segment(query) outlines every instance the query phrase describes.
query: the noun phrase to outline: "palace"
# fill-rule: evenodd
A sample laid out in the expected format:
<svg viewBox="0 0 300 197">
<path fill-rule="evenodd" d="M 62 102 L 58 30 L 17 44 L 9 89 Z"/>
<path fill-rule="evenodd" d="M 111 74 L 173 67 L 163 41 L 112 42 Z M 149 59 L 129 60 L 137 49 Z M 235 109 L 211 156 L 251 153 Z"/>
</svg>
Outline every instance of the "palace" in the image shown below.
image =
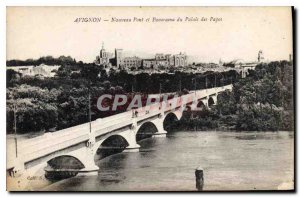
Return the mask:
<svg viewBox="0 0 300 197">
<path fill-rule="evenodd" d="M 187 55 L 184 53 L 180 52 L 179 54 L 174 54 L 176 55 L 169 54 L 157 53 L 153 59 L 142 59 L 136 56 L 130 57 L 123 57 L 123 49 L 115 49 L 114 56 L 113 54 L 106 51 L 103 43 L 100 51 L 99 56 L 96 57 L 95 64 L 104 66 L 104 68 L 109 69 L 113 67 L 120 70 L 125 69 L 135 70 L 140 68 L 157 69 L 161 67 L 183 67 L 187 66 Z"/>
<path fill-rule="evenodd" d="M 187 65 L 187 58 L 186 54 L 179 52 L 181 53 L 173 55 L 169 54 L 165 54 L 167 55 L 161 54 L 156 54 L 154 59 L 144 59 L 142 62 L 143 68 L 147 68 L 156 69 L 160 67 L 160 66 L 167 67 L 183 67 Z"/>
</svg>

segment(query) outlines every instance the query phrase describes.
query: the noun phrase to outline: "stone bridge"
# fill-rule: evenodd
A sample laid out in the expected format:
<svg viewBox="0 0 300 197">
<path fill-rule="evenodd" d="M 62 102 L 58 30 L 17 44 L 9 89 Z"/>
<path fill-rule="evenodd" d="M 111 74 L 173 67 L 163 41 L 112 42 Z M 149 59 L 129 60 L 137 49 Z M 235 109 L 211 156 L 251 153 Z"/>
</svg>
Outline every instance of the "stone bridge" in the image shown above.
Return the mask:
<svg viewBox="0 0 300 197">
<path fill-rule="evenodd" d="M 155 136 L 165 136 L 167 132 L 164 127 L 164 121 L 167 119 L 179 120 L 182 116 L 183 111 L 187 106 L 192 104 L 193 100 L 188 99 L 192 96 L 196 98 L 196 102 L 208 107 L 217 103 L 217 94 L 223 91 L 233 89 L 231 84 L 226 86 L 213 88 L 204 90 L 200 90 L 178 97 L 178 102 L 172 104 L 172 99 L 140 108 L 135 111 L 129 111 L 108 117 L 96 120 L 91 122 L 61 130 L 51 133 L 47 133 L 41 136 L 25 140 L 18 142 L 17 157 L 8 155 L 7 160 L 7 171 L 11 176 L 15 176 L 19 174 L 27 173 L 32 175 L 40 171 L 75 171 L 79 173 L 96 174 L 99 169 L 95 162 L 97 159 L 99 150 L 111 147 L 118 148 L 122 151 L 138 151 L 140 147 L 137 142 L 148 135 Z"/>
</svg>

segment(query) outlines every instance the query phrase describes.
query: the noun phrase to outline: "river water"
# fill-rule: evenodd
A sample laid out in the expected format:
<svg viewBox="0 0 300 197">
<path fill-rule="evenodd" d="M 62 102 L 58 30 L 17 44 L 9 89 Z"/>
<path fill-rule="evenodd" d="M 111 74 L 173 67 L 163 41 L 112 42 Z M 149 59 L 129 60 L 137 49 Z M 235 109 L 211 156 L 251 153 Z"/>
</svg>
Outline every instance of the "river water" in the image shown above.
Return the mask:
<svg viewBox="0 0 300 197">
<path fill-rule="evenodd" d="M 204 170 L 204 190 L 267 190 L 286 189 L 293 188 L 294 140 L 294 136 L 292 132 L 253 132 L 249 133 L 225 132 L 197 132 L 183 131 L 167 135 L 165 138 L 150 138 L 140 142 L 141 147 L 140 152 L 130 153 L 121 153 L 113 155 L 98 161 L 97 164 L 100 168 L 98 176 L 91 176 L 87 177 L 81 176 L 70 178 L 53 183 L 42 189 L 44 190 L 67 191 L 175 191 L 195 191 L 195 169 L 201 166 Z"/>
<path fill-rule="evenodd" d="M 294 136 L 292 132 L 248 132 L 182 131 L 169 134 L 165 137 L 157 138 L 150 138 L 140 141 L 141 148 L 139 152 L 119 153 L 97 161 L 99 168 L 98 176 L 78 176 L 54 182 L 48 180 L 43 177 L 44 172 L 42 168 L 35 174 L 21 178 L 21 183 L 25 183 L 25 190 L 70 191 L 195 191 L 195 169 L 201 166 L 204 170 L 204 190 L 265 190 L 292 189 L 294 182 Z M 12 151 L 13 143 L 12 138 L 8 138 L 8 150 Z M 39 177 L 39 179 L 31 178 L 32 177 Z"/>
</svg>

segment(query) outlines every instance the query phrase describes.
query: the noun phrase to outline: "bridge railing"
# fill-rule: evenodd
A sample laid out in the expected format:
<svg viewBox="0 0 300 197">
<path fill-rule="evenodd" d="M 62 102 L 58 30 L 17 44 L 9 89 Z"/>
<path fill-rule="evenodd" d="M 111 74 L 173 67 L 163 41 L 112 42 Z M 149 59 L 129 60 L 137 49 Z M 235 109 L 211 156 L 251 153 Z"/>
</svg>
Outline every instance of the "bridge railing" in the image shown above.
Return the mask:
<svg viewBox="0 0 300 197">
<path fill-rule="evenodd" d="M 19 143 L 20 147 L 24 148 L 45 142 L 50 143 L 48 142 L 52 139 L 62 138 L 71 134 L 77 134 L 82 132 L 83 131 L 87 131 L 89 128 L 89 123 L 85 123 L 80 125 L 79 125 L 56 131 L 57 132 L 49 133 L 45 133 L 44 135 L 28 139 L 21 141 L 21 143 Z"/>
</svg>

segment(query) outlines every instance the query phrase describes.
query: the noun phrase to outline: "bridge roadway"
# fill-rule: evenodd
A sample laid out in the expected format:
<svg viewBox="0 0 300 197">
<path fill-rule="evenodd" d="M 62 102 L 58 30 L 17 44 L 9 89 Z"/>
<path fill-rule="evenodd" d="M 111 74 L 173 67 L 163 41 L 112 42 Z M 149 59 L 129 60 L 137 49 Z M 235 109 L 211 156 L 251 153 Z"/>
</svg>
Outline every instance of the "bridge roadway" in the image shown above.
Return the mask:
<svg viewBox="0 0 300 197">
<path fill-rule="evenodd" d="M 157 132 L 153 134 L 159 136 L 163 136 L 167 133 L 162 125 L 166 117 L 171 114 L 175 115 L 178 120 L 181 118 L 183 109 L 192 103 L 191 98 L 196 97 L 197 102 L 201 102 L 208 107 L 208 100 L 211 98 L 216 105 L 217 101 L 217 94 L 223 91 L 233 89 L 231 84 L 226 86 L 213 88 L 204 90 L 200 90 L 178 97 L 179 102 L 172 104 L 173 99 L 137 109 L 138 113 L 136 116 L 131 110 L 126 112 L 100 119 L 91 122 L 91 131 L 90 133 L 89 123 L 87 123 L 61 130 L 51 133 L 47 133 L 41 136 L 24 140 L 18 143 L 18 157 L 7 155 L 7 170 L 12 177 L 27 171 L 33 173 L 42 168 L 49 167 L 49 161 L 64 156 L 71 156 L 76 160 L 83 164 L 84 168 L 80 169 L 81 172 L 97 172 L 99 168 L 95 165 L 96 151 L 106 139 L 112 136 L 120 136 L 127 141 L 127 146 L 125 151 L 138 151 L 139 147 L 136 141 L 136 137 L 139 130 L 146 122 L 154 126 Z"/>
</svg>

